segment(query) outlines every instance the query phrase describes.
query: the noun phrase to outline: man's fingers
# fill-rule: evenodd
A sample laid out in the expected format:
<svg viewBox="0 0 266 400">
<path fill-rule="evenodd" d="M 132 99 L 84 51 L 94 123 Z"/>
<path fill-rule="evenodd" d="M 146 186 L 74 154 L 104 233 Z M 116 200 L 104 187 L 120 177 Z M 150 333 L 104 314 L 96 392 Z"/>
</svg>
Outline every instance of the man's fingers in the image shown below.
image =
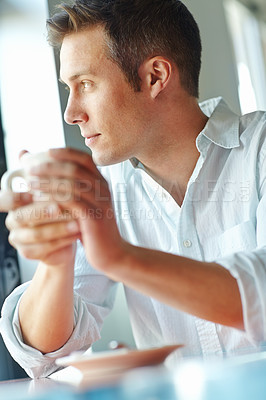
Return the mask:
<svg viewBox="0 0 266 400">
<path fill-rule="evenodd" d="M 52 178 L 48 179 L 41 179 L 33 180 L 30 185 L 32 192 L 38 192 L 38 199 L 35 194 L 34 198 L 39 201 L 54 201 L 59 203 L 84 200 L 91 204 L 99 205 L 105 202 L 110 200 L 110 193 L 109 188 L 105 181 L 93 179 L 91 181 L 79 179 L 63 179 Z"/>
<path fill-rule="evenodd" d="M 27 205 L 23 207 L 10 211 L 6 219 L 6 225 L 9 230 L 15 229 L 24 226 L 31 227 L 48 223 L 62 219 L 69 219 L 70 217 L 67 213 L 63 212 L 57 204 L 53 202 L 44 204 L 43 202 L 38 203 L 36 203 Z"/>
<path fill-rule="evenodd" d="M 77 221 L 72 220 L 70 221 L 58 222 L 50 224 L 40 225 L 33 228 L 24 227 L 12 230 L 9 236 L 10 243 L 16 247 L 18 247 L 21 245 L 34 244 L 38 243 L 39 244 L 54 241 L 52 240 L 57 240 L 60 238 L 66 238 L 74 235 L 78 235 L 80 230 L 79 225 Z"/>
<path fill-rule="evenodd" d="M 75 243 L 78 238 L 79 240 L 79 235 L 74 235 L 67 238 L 60 239 L 54 240 L 50 242 L 39 244 L 28 244 L 19 246 L 18 249 L 19 253 L 24 257 L 29 259 L 42 260 L 46 259 L 51 255 L 56 252 L 56 251 L 61 250 L 70 245 Z"/>
<path fill-rule="evenodd" d="M 55 148 L 57 149 L 50 149 L 49 151 L 49 155 L 59 161 L 67 161 L 75 163 L 79 165 L 88 169 L 96 174 L 98 174 L 98 172 L 97 168 L 94 163 L 91 156 L 88 153 L 77 150 L 73 148 L 59 148 L 61 149 Z"/>
<path fill-rule="evenodd" d="M 26 205 L 31 203 L 32 201 L 32 195 L 28 193 L 15 193 L 11 191 L 0 191 L 0 212 L 7 212 Z"/>
<path fill-rule="evenodd" d="M 92 170 L 89 166 L 83 165 L 79 163 L 73 162 L 70 160 L 57 160 L 51 161 L 43 162 L 37 165 L 35 165 L 30 168 L 30 172 L 31 176 L 37 176 L 42 177 L 44 184 L 46 178 L 49 181 L 50 177 L 55 177 L 68 179 L 91 180 L 91 181 L 98 180 L 104 180 L 97 169 Z"/>
</svg>

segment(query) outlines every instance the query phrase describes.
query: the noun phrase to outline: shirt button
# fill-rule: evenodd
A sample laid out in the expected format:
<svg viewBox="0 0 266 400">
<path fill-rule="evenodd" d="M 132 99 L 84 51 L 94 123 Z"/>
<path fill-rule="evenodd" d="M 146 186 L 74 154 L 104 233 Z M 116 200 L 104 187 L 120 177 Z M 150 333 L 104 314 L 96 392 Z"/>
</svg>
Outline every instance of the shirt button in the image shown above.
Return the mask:
<svg viewBox="0 0 266 400">
<path fill-rule="evenodd" d="M 185 240 L 183 243 L 184 247 L 189 248 L 192 246 L 192 242 L 189 240 Z"/>
</svg>

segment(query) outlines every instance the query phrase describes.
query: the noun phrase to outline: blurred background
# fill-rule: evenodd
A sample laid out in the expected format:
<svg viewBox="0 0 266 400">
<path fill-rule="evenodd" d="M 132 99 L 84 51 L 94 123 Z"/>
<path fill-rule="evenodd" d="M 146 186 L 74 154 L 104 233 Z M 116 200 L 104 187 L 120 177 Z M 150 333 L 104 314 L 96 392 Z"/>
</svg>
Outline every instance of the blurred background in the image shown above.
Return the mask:
<svg viewBox="0 0 266 400">
<path fill-rule="evenodd" d="M 32 152 L 43 151 L 51 147 L 70 146 L 88 151 L 77 128 L 66 125 L 63 120 L 63 113 L 67 99 L 67 93 L 58 80 L 58 57 L 46 42 L 45 20 L 54 10 L 58 0 L 0 0 L 0 177 L 7 168 L 16 168 L 18 164 L 18 154 L 20 150 L 27 149 Z M 200 27 L 203 47 L 203 63 L 200 82 L 200 101 L 211 97 L 222 96 L 235 112 L 241 114 L 260 109 L 266 111 L 266 0 L 183 0 L 194 16 Z M 30 279 L 36 267 L 36 262 L 22 259 L 7 242 L 8 233 L 4 225 L 5 214 L 0 214 L 0 308 L 5 298 L 17 285 Z M 114 309 L 105 324 L 102 334 L 102 338 L 94 347 L 95 351 L 106 349 L 109 341 L 113 339 L 135 346 L 130 326 L 122 286 L 118 292 Z M 26 375 L 10 357 L 0 337 L 0 380 L 19 378 Z"/>
</svg>

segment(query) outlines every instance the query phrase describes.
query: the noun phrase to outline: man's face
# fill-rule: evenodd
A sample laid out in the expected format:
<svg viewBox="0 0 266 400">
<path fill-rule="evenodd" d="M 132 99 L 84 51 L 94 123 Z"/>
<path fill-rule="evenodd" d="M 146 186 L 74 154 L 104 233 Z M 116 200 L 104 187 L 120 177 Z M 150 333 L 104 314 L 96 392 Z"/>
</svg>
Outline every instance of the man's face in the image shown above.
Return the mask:
<svg viewBox="0 0 266 400">
<path fill-rule="evenodd" d="M 149 123 L 149 113 L 147 107 L 147 101 L 143 92 L 136 93 L 126 80 L 124 75 L 118 66 L 107 57 L 107 53 L 103 29 L 99 27 L 94 27 L 83 31 L 65 36 L 61 50 L 61 79 L 68 87 L 70 92 L 65 115 L 66 122 L 70 124 L 78 124 L 87 146 L 91 148 L 94 161 L 97 165 L 106 165 L 120 162 L 132 157 L 141 158 L 141 154 L 148 145 L 148 132 L 151 127 Z"/>
</svg>

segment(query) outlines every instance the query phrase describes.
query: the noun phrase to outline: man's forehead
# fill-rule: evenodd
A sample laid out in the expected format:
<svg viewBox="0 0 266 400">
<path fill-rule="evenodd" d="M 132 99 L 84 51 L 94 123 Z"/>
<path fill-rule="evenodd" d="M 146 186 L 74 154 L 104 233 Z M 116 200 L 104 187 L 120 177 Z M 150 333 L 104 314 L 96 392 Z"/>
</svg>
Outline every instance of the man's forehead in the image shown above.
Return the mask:
<svg viewBox="0 0 266 400">
<path fill-rule="evenodd" d="M 102 33 L 98 28 L 91 29 L 93 28 L 67 35 L 64 39 L 61 47 L 60 54 L 61 75 L 63 79 L 65 75 L 73 77 L 83 75 L 96 75 L 100 63 L 106 56 L 106 47 Z"/>
<path fill-rule="evenodd" d="M 63 40 L 60 53 L 62 54 L 66 51 L 79 51 L 82 55 L 82 52 L 88 52 L 88 50 L 100 51 L 106 47 L 105 37 L 105 33 L 103 28 L 98 26 L 93 26 L 80 30 L 81 31 L 71 33 L 66 35 Z"/>
</svg>

